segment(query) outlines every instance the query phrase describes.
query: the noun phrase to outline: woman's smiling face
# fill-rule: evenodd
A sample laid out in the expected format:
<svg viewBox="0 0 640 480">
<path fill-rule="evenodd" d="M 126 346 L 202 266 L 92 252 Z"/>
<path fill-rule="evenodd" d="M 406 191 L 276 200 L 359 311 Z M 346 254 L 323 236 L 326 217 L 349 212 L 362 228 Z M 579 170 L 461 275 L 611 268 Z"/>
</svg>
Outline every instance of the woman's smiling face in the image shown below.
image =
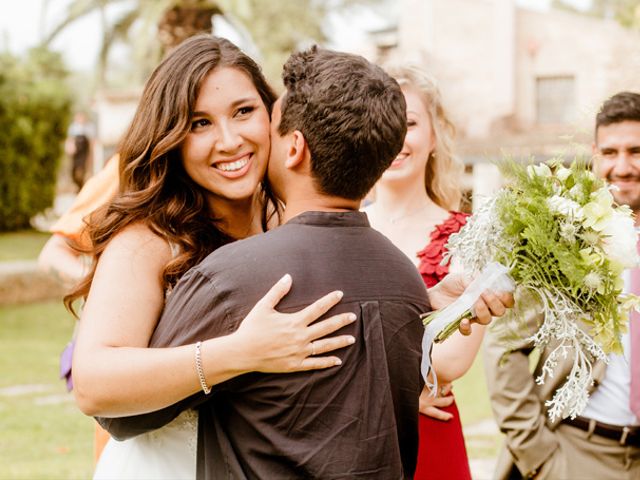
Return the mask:
<svg viewBox="0 0 640 480">
<path fill-rule="evenodd" d="M 206 76 L 202 83 L 191 120 L 190 130 L 180 148 L 184 168 L 192 180 L 209 192 L 209 199 L 214 205 L 216 201 L 241 200 L 252 198 L 265 173 L 269 155 L 270 143 L 269 131 L 270 123 L 269 113 L 250 77 L 240 70 L 230 67 L 215 68 Z"/>
<path fill-rule="evenodd" d="M 426 107 L 418 91 L 409 84 L 402 87 L 407 107 L 407 131 L 404 141 L 403 148 L 391 165 L 382 176 L 382 181 L 414 180 L 418 178 L 420 182 L 424 182 L 425 170 L 429 156 L 435 147 L 435 139 L 430 117 Z"/>
</svg>

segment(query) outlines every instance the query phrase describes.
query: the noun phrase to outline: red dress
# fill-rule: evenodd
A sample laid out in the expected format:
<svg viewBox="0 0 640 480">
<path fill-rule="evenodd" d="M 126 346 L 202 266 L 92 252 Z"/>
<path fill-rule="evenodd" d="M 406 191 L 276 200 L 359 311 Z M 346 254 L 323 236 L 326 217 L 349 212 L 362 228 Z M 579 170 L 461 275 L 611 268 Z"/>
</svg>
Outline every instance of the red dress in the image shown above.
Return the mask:
<svg viewBox="0 0 640 480">
<path fill-rule="evenodd" d="M 438 480 L 442 479 L 453 480 L 470 480 L 471 478 L 468 459 L 458 410 L 455 401 L 449 406 L 441 409 L 452 414 L 453 418 L 448 421 L 442 421 L 420 414 L 419 419 L 419 445 L 417 465 L 414 480 Z M 466 222 L 468 215 L 460 212 L 450 212 L 450 216 L 442 223 L 437 226 L 431 234 L 429 243 L 418 255 L 420 262 L 418 268 L 428 289 L 433 286 L 449 272 L 449 266 L 440 265 L 447 241 L 450 235 L 459 231 Z"/>
</svg>

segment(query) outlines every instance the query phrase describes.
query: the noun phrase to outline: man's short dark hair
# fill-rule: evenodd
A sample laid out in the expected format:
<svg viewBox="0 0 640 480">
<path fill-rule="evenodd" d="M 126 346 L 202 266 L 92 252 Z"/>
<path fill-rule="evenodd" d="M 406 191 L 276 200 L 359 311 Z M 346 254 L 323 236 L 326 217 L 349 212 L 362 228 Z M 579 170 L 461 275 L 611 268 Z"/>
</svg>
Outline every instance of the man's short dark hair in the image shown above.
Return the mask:
<svg viewBox="0 0 640 480">
<path fill-rule="evenodd" d="M 632 92 L 621 92 L 607 99 L 601 107 L 596 117 L 596 132 L 599 127 L 626 121 L 636 121 L 640 122 L 640 94 Z"/>
<path fill-rule="evenodd" d="M 297 129 L 304 135 L 311 153 L 311 173 L 320 191 L 329 195 L 358 200 L 364 197 L 401 150 L 406 132 L 406 106 L 403 94 L 397 82 L 380 68 L 359 56 L 322 49 L 315 46 L 305 51 L 292 54 L 284 66 L 283 79 L 287 91 L 282 101 L 279 132 L 283 135 Z"/>
</svg>

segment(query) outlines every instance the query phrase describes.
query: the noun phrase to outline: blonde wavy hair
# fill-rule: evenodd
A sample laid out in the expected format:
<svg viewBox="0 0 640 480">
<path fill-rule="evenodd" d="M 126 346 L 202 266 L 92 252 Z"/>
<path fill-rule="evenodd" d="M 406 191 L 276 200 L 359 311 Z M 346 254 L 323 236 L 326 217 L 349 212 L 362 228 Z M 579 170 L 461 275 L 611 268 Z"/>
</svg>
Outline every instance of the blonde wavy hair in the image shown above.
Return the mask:
<svg viewBox="0 0 640 480">
<path fill-rule="evenodd" d="M 435 139 L 435 148 L 427 161 L 425 176 L 425 185 L 427 194 L 436 204 L 448 210 L 459 210 L 462 199 L 461 177 L 464 171 L 464 165 L 453 153 L 455 127 L 448 117 L 443 107 L 440 92 L 434 79 L 421 68 L 415 65 L 389 65 L 384 68 L 402 86 L 410 86 L 416 89 L 420 95 L 429 115 Z"/>
</svg>

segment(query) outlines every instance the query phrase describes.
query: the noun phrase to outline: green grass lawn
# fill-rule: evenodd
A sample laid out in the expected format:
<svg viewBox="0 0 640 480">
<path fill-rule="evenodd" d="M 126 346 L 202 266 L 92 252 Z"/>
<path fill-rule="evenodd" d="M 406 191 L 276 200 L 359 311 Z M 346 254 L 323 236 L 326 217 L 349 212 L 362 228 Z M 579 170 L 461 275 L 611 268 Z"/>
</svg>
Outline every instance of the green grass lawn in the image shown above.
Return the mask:
<svg viewBox="0 0 640 480">
<path fill-rule="evenodd" d="M 60 302 L 50 302 L 0 308 L 0 479 L 86 479 L 91 477 L 93 466 L 93 421 L 79 412 L 58 376 L 58 355 L 69 340 L 73 327 L 73 321 Z"/>
<path fill-rule="evenodd" d="M 37 259 L 40 251 L 50 236 L 50 234 L 31 230 L 24 230 L 24 231 L 5 233 L 0 233 L 0 261 L 26 260 Z"/>
<path fill-rule="evenodd" d="M 454 391 L 459 409 L 463 425 L 470 425 L 492 417 L 487 389 L 481 352 L 480 351 L 470 370 L 461 378 L 454 382 Z"/>
<path fill-rule="evenodd" d="M 482 354 L 481 350 L 471 368 L 462 378 L 454 382 L 454 392 L 464 428 L 472 426 L 484 421 L 489 421 L 493 420 L 485 378 Z M 484 433 L 464 434 L 469 458 L 496 458 L 503 441 L 502 433 Z"/>
</svg>

